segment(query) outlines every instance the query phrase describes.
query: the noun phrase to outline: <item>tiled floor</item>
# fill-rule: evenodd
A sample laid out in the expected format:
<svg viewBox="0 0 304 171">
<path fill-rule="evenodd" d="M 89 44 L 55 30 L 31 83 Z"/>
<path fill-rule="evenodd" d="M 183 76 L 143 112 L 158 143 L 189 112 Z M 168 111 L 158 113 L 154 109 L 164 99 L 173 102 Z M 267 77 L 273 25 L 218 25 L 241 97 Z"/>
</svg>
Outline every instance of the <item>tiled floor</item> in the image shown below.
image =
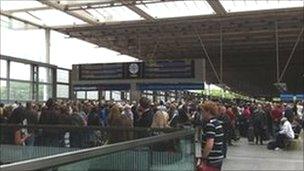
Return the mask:
<svg viewBox="0 0 304 171">
<path fill-rule="evenodd" d="M 235 142 L 233 146 L 228 146 L 228 152 L 227 159 L 225 159 L 223 166 L 223 170 L 240 170 L 244 171 L 249 170 L 299 170 L 304 171 L 303 162 L 303 146 L 301 150 L 293 151 L 286 151 L 280 150 L 278 151 L 268 150 L 266 145 L 254 145 L 248 143 L 246 139 L 242 139 L 238 142 Z M 301 145 L 303 145 L 303 142 L 301 139 Z"/>
</svg>

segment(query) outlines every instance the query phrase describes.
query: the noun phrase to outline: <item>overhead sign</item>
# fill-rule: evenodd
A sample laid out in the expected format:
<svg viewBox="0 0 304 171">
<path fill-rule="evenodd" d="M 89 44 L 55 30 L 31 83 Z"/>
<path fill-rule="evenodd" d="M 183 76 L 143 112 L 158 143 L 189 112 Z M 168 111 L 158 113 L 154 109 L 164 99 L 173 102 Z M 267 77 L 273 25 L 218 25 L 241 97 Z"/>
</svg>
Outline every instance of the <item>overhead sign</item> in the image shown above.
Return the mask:
<svg viewBox="0 0 304 171">
<path fill-rule="evenodd" d="M 194 77 L 194 64 L 193 60 L 176 60 L 174 61 L 159 61 L 145 62 L 144 65 L 144 78 L 192 78 Z"/>
<path fill-rule="evenodd" d="M 281 94 L 280 97 L 281 101 L 290 102 L 294 100 L 294 95 L 292 94 Z"/>
<path fill-rule="evenodd" d="M 304 94 L 296 94 L 296 100 L 302 100 L 303 102 L 304 98 Z"/>
<path fill-rule="evenodd" d="M 112 79 L 122 79 L 123 77 L 123 67 L 122 63 L 116 63 L 114 64 L 91 64 L 79 65 L 79 79 L 82 80 L 93 80 Z"/>
<path fill-rule="evenodd" d="M 204 89 L 204 83 L 186 83 L 168 84 L 154 83 L 152 84 L 137 84 L 137 90 L 142 90 L 140 91 L 147 90 L 200 90 Z"/>
<path fill-rule="evenodd" d="M 91 85 L 74 85 L 73 87 L 74 91 L 96 91 L 101 90 L 99 91 L 106 90 L 118 90 L 116 91 L 125 90 L 130 90 L 130 84 L 93 84 Z"/>
<path fill-rule="evenodd" d="M 194 61 L 192 60 L 156 60 L 158 61 L 139 62 L 121 63 L 99 64 L 88 64 L 78 65 L 79 80 L 97 80 L 118 79 L 150 79 L 173 78 L 194 78 L 195 74 Z"/>
</svg>

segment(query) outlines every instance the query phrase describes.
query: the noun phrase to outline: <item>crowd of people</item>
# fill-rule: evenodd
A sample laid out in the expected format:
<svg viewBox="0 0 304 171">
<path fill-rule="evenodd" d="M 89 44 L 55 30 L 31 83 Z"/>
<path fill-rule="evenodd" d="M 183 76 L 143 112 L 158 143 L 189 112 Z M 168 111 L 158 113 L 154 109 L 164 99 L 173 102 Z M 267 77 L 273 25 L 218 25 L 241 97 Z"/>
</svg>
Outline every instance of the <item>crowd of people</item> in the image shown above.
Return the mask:
<svg viewBox="0 0 304 171">
<path fill-rule="evenodd" d="M 135 127 L 152 128 L 183 128 L 187 129 L 195 127 L 202 127 L 203 142 L 203 150 L 201 161 L 211 167 L 220 169 L 223 161 L 227 154 L 227 148 L 241 137 L 247 137 L 248 141 L 257 144 L 262 144 L 267 140 L 273 139 L 270 149 L 285 148 L 287 141 L 298 137 L 303 126 L 303 103 L 260 103 L 239 101 L 203 100 L 174 101 L 166 102 L 161 101 L 157 102 L 152 102 L 147 97 L 143 97 L 137 102 L 133 102 L 123 101 L 119 102 L 109 101 L 99 101 L 87 100 L 83 101 L 61 100 L 50 99 L 44 104 L 40 103 L 28 102 L 24 106 L 16 101 L 14 105 L 8 105 L 0 104 L 0 124 L 39 125 L 71 125 L 79 127 L 95 126 L 100 127 L 116 127 L 131 128 Z M 68 131 L 68 137 L 66 131 L 55 131 L 51 129 L 44 129 L 42 133 L 30 128 L 28 129 L 14 129 L 9 132 L 3 132 L 7 135 L 2 137 L 1 143 L 5 143 L 21 145 L 31 145 L 66 146 L 67 138 L 69 143 L 68 147 L 84 147 L 88 146 L 87 142 L 82 141 L 82 135 L 90 139 L 95 132 L 83 132 L 74 130 Z M 111 143 L 132 139 L 132 134 L 126 131 L 122 131 L 111 135 L 107 141 Z M 38 135 L 42 135 L 43 139 L 39 139 Z"/>
</svg>

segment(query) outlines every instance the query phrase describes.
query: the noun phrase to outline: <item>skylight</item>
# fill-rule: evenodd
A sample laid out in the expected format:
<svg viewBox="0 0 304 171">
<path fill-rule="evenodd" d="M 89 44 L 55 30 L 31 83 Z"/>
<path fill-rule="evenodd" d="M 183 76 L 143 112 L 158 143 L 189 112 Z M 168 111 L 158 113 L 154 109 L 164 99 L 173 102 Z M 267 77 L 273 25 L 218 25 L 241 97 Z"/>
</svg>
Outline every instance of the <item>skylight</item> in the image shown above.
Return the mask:
<svg viewBox="0 0 304 171">
<path fill-rule="evenodd" d="M 214 12 L 213 10 L 208 3 L 204 0 L 199 1 L 195 0 L 191 1 L 183 1 L 167 2 L 151 4 L 143 5 L 138 5 L 136 6 L 143 10 L 147 13 L 156 18 L 168 18 L 185 16 L 200 15 L 213 14 Z"/>
<path fill-rule="evenodd" d="M 272 9 L 286 8 L 297 7 L 303 7 L 304 3 L 304 0 L 220 0 L 220 1 L 226 10 L 228 12 L 232 12 L 251 11 L 261 10 Z"/>
<path fill-rule="evenodd" d="M 88 12 L 92 15 L 99 19 L 102 22 L 122 21 L 135 20 L 139 20 L 144 19 L 126 7 L 112 7 L 110 8 L 92 9 L 86 11 Z"/>
<path fill-rule="evenodd" d="M 32 22 L 43 25 L 52 26 L 72 25 L 75 24 L 84 24 L 86 23 L 82 21 L 63 12 L 56 10 L 52 10 L 54 9 L 50 10 L 35 11 L 29 12 L 21 12 L 13 13 L 14 16 L 25 19 Z"/>
<path fill-rule="evenodd" d="M 0 9 L 3 10 L 12 10 L 28 8 L 45 7 L 46 7 L 46 6 L 42 4 L 37 1 L 29 0 L 1 0 L 0 4 L 1 2 Z"/>
</svg>

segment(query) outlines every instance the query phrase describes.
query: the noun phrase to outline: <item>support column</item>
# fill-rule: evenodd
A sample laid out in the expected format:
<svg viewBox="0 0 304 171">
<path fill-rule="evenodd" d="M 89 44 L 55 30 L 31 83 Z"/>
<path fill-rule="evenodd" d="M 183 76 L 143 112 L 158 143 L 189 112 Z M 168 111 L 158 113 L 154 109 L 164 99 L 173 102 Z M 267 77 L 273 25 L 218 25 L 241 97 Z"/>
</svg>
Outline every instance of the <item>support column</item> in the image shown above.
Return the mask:
<svg viewBox="0 0 304 171">
<path fill-rule="evenodd" d="M 114 91 L 110 90 L 110 101 L 114 100 L 113 99 L 113 92 Z"/>
<path fill-rule="evenodd" d="M 9 103 L 10 97 L 10 62 L 11 61 L 7 60 L 7 73 L 6 77 L 7 79 L 6 83 L 7 93 L 6 91 L 7 99 L 7 103 Z"/>
<path fill-rule="evenodd" d="M 125 96 L 125 92 L 123 91 L 121 91 L 121 99 L 122 101 L 126 99 Z"/>
<path fill-rule="evenodd" d="M 39 84 L 38 82 L 39 78 L 39 74 L 38 69 L 40 68 L 36 65 L 31 65 L 31 74 L 32 90 L 31 92 L 32 96 L 32 100 L 37 101 L 39 101 Z"/>
<path fill-rule="evenodd" d="M 222 25 L 220 28 L 220 79 L 222 83 L 223 81 L 223 40 L 222 29 Z"/>
<path fill-rule="evenodd" d="M 50 32 L 51 34 L 50 29 L 46 29 L 45 32 L 45 42 L 46 48 L 45 46 L 46 50 L 45 48 L 46 53 L 45 60 L 46 63 L 50 64 Z"/>
<path fill-rule="evenodd" d="M 138 102 L 141 96 L 141 92 L 136 89 L 136 83 L 131 83 L 130 86 L 130 101 L 132 102 L 133 101 L 137 101 Z"/>
<path fill-rule="evenodd" d="M 101 90 L 99 90 L 98 93 L 98 99 L 101 100 L 105 100 L 105 91 Z"/>
<path fill-rule="evenodd" d="M 276 81 L 279 82 L 280 73 L 279 72 L 279 49 L 278 34 L 278 24 L 276 20 L 275 25 L 275 30 L 276 46 Z"/>
</svg>

